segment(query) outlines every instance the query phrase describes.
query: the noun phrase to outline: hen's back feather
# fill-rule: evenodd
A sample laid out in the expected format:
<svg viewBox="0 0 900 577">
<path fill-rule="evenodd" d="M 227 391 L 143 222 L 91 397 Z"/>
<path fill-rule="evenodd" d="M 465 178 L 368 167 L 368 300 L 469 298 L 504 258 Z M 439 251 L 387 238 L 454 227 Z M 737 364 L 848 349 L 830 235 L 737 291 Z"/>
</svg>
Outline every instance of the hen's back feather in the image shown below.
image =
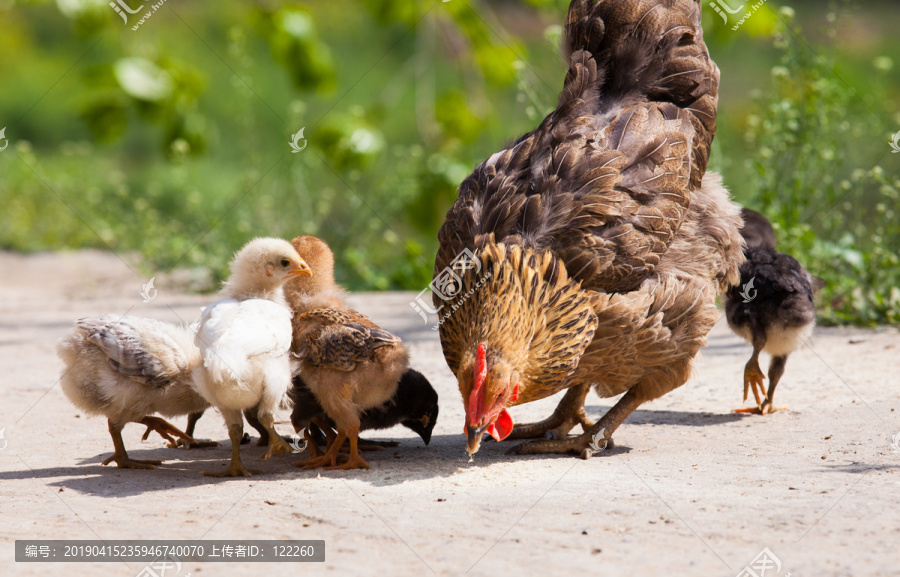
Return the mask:
<svg viewBox="0 0 900 577">
<path fill-rule="evenodd" d="M 569 69 L 557 108 L 534 130 L 478 166 L 460 186 L 459 194 L 439 234 L 440 247 L 434 272 L 442 271 L 466 248 L 483 248 L 490 240 L 540 251 L 549 249 L 563 261 L 570 276 L 588 289 L 623 292 L 633 290 L 653 274 L 681 226 L 705 172 L 715 124 L 719 70 L 710 59 L 702 39 L 699 5 L 690 0 L 573 0 L 567 17 L 565 47 Z"/>
</svg>

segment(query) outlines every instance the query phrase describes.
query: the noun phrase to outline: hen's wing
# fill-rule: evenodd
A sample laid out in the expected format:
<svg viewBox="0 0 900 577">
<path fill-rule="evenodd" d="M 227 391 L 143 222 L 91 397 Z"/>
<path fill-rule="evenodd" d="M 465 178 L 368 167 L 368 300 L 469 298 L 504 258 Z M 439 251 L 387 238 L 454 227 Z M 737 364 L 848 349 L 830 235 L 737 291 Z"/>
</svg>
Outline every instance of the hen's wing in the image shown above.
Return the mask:
<svg viewBox="0 0 900 577">
<path fill-rule="evenodd" d="M 574 0 L 570 6 L 566 29 L 569 69 L 557 109 L 535 130 L 478 166 L 460 186 L 458 199 L 448 213 L 439 235 L 440 246 L 435 265 L 436 274 L 448 267 L 464 249 L 480 248 L 492 239 L 541 251 L 549 249 L 562 259 L 570 276 L 591 290 L 631 291 L 652 273 L 682 224 L 692 193 L 703 177 L 715 128 L 718 70 L 703 45 L 699 6 L 691 0 Z"/>
<path fill-rule="evenodd" d="M 196 342 L 201 352 L 204 364 L 209 371 L 218 372 L 220 376 L 242 378 L 247 372 L 249 359 L 260 356 L 280 357 L 290 350 L 292 336 L 290 311 L 282 306 L 264 299 L 252 299 L 239 302 L 233 299 L 225 299 L 208 306 L 202 314 L 197 332 Z"/>
<path fill-rule="evenodd" d="M 377 349 L 386 346 L 398 345 L 402 342 L 398 337 L 382 329 L 375 327 L 368 318 L 355 311 L 341 311 L 330 309 L 317 309 L 298 316 L 298 322 L 313 322 L 319 325 L 317 329 L 308 333 L 297 355 L 314 367 L 327 368 L 343 371 L 352 371 L 359 362 L 371 359 Z"/>
<path fill-rule="evenodd" d="M 166 386 L 190 369 L 190 352 L 185 350 L 169 335 L 172 328 L 161 322 L 150 319 L 131 317 L 117 317 L 109 315 L 100 317 L 84 318 L 77 321 L 76 326 L 86 334 L 89 341 L 95 345 L 108 357 L 107 361 L 112 369 L 147 385 L 157 387 Z"/>
</svg>

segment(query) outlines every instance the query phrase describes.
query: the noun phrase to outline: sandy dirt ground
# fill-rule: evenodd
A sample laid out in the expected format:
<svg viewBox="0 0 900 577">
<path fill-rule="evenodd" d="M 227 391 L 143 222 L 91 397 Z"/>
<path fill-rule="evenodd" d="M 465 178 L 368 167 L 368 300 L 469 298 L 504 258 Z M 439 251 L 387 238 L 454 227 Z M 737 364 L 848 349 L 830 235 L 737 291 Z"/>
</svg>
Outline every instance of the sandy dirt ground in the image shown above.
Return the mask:
<svg viewBox="0 0 900 577">
<path fill-rule="evenodd" d="M 245 462 L 264 471 L 252 479 L 226 480 L 203 478 L 198 472 L 223 463 L 230 455 L 222 417 L 211 410 L 198 426 L 198 437 L 224 441 L 224 446 L 206 450 L 168 449 L 157 435 L 141 443 L 142 426 L 126 426 L 125 441 L 132 458 L 167 460 L 154 471 L 123 470 L 99 465 L 113 451 L 104 418 L 88 418 L 67 401 L 58 384 L 61 365 L 54 347 L 77 317 L 107 313 L 142 315 L 172 321 L 194 319 L 210 297 L 178 293 L 157 277 L 158 298 L 145 304 L 138 294 L 145 279 L 114 256 L 96 252 L 23 256 L 0 253 L 0 430 L 0 575 L 133 576 L 143 570 L 140 564 L 15 564 L 15 539 L 323 539 L 327 543 L 325 564 L 262 564 L 186 563 L 180 575 L 202 576 L 327 574 L 336 575 L 646 575 L 737 576 L 767 547 L 782 565 L 759 576 L 900 575 L 900 450 L 891 446 L 900 429 L 900 336 L 896 330 L 818 329 L 810 346 L 792 355 L 776 401 L 790 410 L 765 417 L 732 414 L 741 404 L 743 367 L 751 350 L 719 321 L 692 379 L 685 386 L 637 411 L 615 434 L 615 447 L 588 461 L 563 456 L 505 457 L 506 444 L 488 443 L 470 464 L 464 452 L 463 409 L 455 382 L 443 359 L 437 335 L 411 308 L 409 293 L 359 294 L 351 302 L 407 341 L 414 365 L 430 379 L 441 396 L 441 413 L 430 447 L 402 427 L 369 436 L 401 441 L 400 447 L 369 455 L 370 471 L 312 472 L 293 467 L 294 457 L 261 461 L 262 447 L 244 445 Z M 556 404 L 553 398 L 512 410 L 517 423 L 545 418 Z M 587 409 L 595 417 L 608 409 L 614 400 L 589 396 Z"/>
</svg>

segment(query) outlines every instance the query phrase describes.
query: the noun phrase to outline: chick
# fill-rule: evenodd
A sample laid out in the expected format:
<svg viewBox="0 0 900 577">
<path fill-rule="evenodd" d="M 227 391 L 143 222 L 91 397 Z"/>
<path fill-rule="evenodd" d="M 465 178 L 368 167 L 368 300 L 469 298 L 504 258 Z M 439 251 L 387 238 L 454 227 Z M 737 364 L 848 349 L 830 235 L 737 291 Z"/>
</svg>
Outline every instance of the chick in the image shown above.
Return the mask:
<svg viewBox="0 0 900 577">
<path fill-rule="evenodd" d="M 65 365 L 60 383 L 64 392 L 72 403 L 89 414 L 106 415 L 115 453 L 101 464 L 107 465 L 114 460 L 119 468 L 152 469 L 163 462 L 159 460 L 134 460 L 129 458 L 120 433 L 127 422 L 135 422 L 148 426 L 144 439 L 153 429 L 173 444 L 173 435 L 190 447 L 212 446 L 218 443 L 201 443 L 164 420 L 150 415 L 157 413 L 170 417 L 202 411 L 210 405 L 192 389 L 192 369 L 200 363 L 200 352 L 193 342 L 194 334 L 190 328 L 137 317 L 108 315 L 77 320 L 73 333 L 59 342 L 58 353 Z"/>
<path fill-rule="evenodd" d="M 367 468 L 368 464 L 358 454 L 358 433 L 362 424 L 361 419 L 366 410 L 382 407 L 395 395 L 400 379 L 408 369 L 408 357 L 400 339 L 375 325 L 368 317 L 348 308 L 344 301 L 346 293 L 334 280 L 334 255 L 327 243 L 312 236 L 298 236 L 291 243 L 316 274 L 311 278 L 296 278 L 285 286 L 285 294 L 295 314 L 293 321 L 294 338 L 292 347 L 295 356 L 300 359 L 302 380 L 338 429 L 337 438 L 331 440 L 327 454 L 305 463 L 309 469 L 326 465 L 336 466 L 337 454 L 346 438 L 350 438 L 350 460 L 338 468 Z M 331 432 L 329 424 L 320 415 L 309 419 L 324 431 Z M 316 452 L 315 443 L 311 442 L 310 449 Z"/>
<path fill-rule="evenodd" d="M 226 421 L 232 446 L 232 458 L 228 469 L 220 472 L 203 472 L 204 475 L 218 477 L 252 475 L 241 463 L 240 447 L 243 430 L 242 411 L 258 405 L 258 419 L 270 434 L 268 449 L 263 458 L 291 451 L 291 447 L 274 431 L 274 412 L 284 398 L 291 381 L 291 366 L 288 354 L 291 342 L 291 313 L 284 298 L 283 285 L 292 277 L 313 275 L 310 268 L 287 241 L 269 238 L 258 238 L 245 245 L 236 255 L 230 266 L 231 275 L 220 293 L 224 298 L 206 308 L 201 316 L 196 341 L 203 361 L 193 371 L 196 390 L 211 404 L 218 408 Z"/>
<path fill-rule="evenodd" d="M 303 235 L 295 238 L 290 242 L 297 252 L 307 263 L 313 272 L 313 276 L 293 279 L 286 284 L 284 288 L 285 297 L 289 304 L 295 316 L 319 308 L 327 308 L 339 310 L 344 310 L 348 308 L 345 302 L 347 291 L 336 283 L 334 273 L 335 262 L 333 253 L 327 243 L 317 237 L 309 235 Z"/>
<path fill-rule="evenodd" d="M 331 443 L 325 455 L 306 462 L 306 468 L 315 468 L 329 465 L 329 469 L 368 468 L 368 463 L 358 454 L 358 435 L 361 424 L 360 416 L 363 411 L 384 405 L 395 395 L 401 377 L 408 368 L 408 356 L 399 338 L 379 328 L 366 316 L 351 310 L 343 311 L 323 308 L 313 310 L 296 316 L 292 353 L 300 362 L 303 379 L 326 413 L 337 426 L 337 436 Z M 349 461 L 340 465 L 336 465 L 338 451 L 348 437 L 350 441 Z"/>
<path fill-rule="evenodd" d="M 438 414 L 438 395 L 425 376 L 410 368 L 403 375 L 393 396 L 384 404 L 364 411 L 360 416 L 360 431 L 385 429 L 401 424 L 418 434 L 427 446 L 430 442 L 432 433 Z M 296 432 L 304 430 L 309 447 L 314 456 L 322 456 L 318 452 L 318 440 L 312 434 L 310 427 L 314 419 L 323 424 L 329 441 L 334 440 L 333 430 L 334 424 L 327 416 L 315 396 L 298 375 L 294 380 L 290 395 L 294 405 L 291 420 Z M 380 444 L 359 440 L 360 448 L 381 448 Z M 302 462 L 297 465 L 306 465 Z"/>
<path fill-rule="evenodd" d="M 753 353 L 744 370 L 744 401 L 748 396 L 748 391 L 752 389 L 758 407 L 739 409 L 735 412 L 766 414 L 785 409 L 773 406 L 774 392 L 784 372 L 788 356 L 800 347 L 811 336 L 815 323 L 814 291 L 824 286 L 824 281 L 812 276 L 791 256 L 776 251 L 774 233 L 770 224 L 761 214 L 744 208 L 742 214 L 746 222 L 742 231 L 747 247 L 744 251 L 746 260 L 740 269 L 740 285 L 731 287 L 723 297 L 728 324 L 734 332 L 753 345 Z M 768 374 L 770 382 L 767 393 L 763 386 L 764 377 L 759 364 L 759 354 L 764 351 L 771 356 Z"/>
<path fill-rule="evenodd" d="M 347 292 L 334 281 L 334 256 L 328 244 L 315 236 L 303 235 L 295 238 L 291 243 L 293 247 L 310 268 L 314 274 L 290 279 L 283 287 L 284 295 L 294 315 L 318 308 L 346 309 L 345 299 Z M 252 407 L 244 411 L 244 416 L 248 423 L 259 433 L 258 446 L 267 446 L 269 442 L 268 432 L 257 417 L 258 407 Z M 202 413 L 190 415 L 186 431 L 192 431 L 197 421 L 202 417 Z M 245 436 L 243 443 L 250 443 L 249 437 Z"/>
</svg>

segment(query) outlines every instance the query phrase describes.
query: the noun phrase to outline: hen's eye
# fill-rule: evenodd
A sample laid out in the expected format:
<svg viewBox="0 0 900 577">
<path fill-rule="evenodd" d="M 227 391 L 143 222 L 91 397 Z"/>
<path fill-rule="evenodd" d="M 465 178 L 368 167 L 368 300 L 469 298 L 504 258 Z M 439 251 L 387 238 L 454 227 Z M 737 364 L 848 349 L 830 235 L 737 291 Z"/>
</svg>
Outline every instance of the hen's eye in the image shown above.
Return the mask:
<svg viewBox="0 0 900 577">
<path fill-rule="evenodd" d="M 287 259 L 282 259 L 280 262 L 281 266 L 283 267 L 287 267 L 290 263 L 291 262 Z"/>
</svg>

